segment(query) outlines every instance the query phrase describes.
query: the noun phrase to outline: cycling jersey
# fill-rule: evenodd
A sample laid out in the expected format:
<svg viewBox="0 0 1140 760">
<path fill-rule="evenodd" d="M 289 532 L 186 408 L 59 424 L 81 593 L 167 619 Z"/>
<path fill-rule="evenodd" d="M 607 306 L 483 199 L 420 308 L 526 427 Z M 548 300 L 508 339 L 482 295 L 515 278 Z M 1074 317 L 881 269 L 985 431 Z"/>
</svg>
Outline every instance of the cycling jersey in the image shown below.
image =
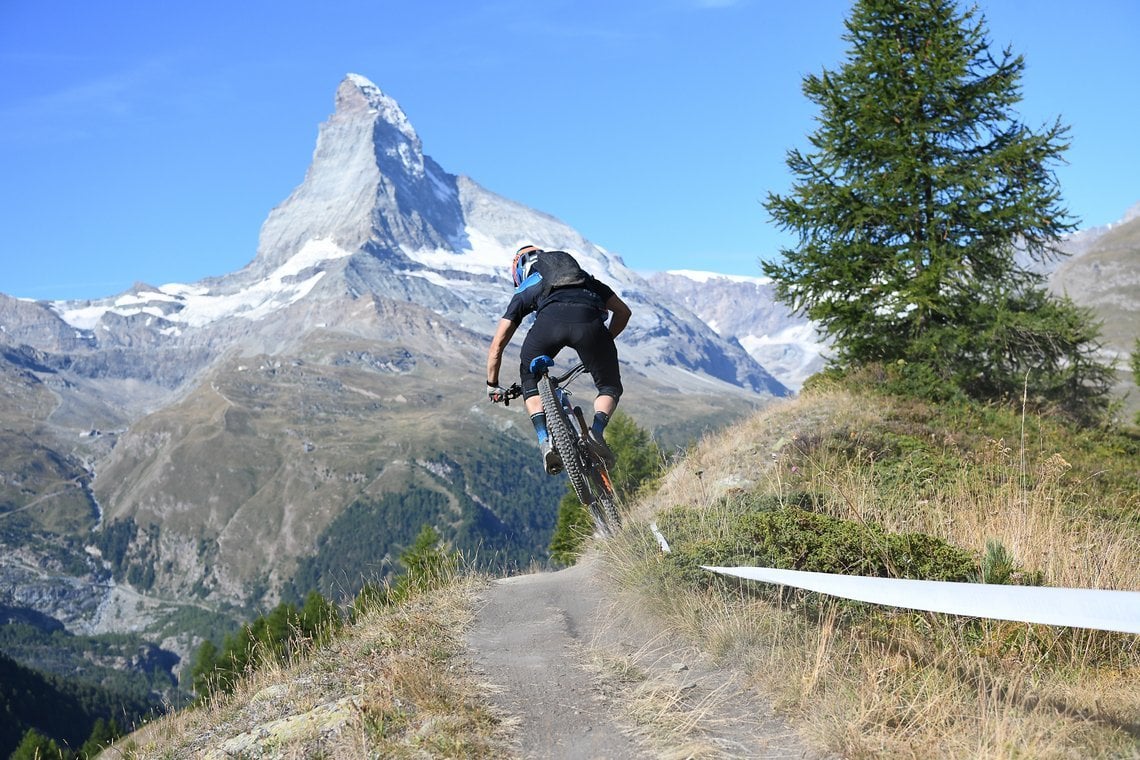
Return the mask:
<svg viewBox="0 0 1140 760">
<path fill-rule="evenodd" d="M 541 276 L 535 271 L 516 290 L 502 317 L 518 324 L 530 313 L 539 312 L 555 303 L 559 305 L 559 318 L 570 321 L 588 321 L 599 318 L 604 320 L 608 313 L 605 305 L 614 292 L 610 287 L 591 276 L 584 285 L 558 288 L 545 292 Z"/>
<path fill-rule="evenodd" d="M 530 313 L 536 313 L 536 318 L 523 343 L 520 360 L 520 378 L 526 399 L 538 394 L 537 380 L 529 368 L 532 360 L 542 354 L 553 358 L 563 348 L 573 348 L 591 375 L 599 394 L 620 398 L 623 390 L 616 346 L 605 321 L 609 313 L 606 304 L 615 293 L 610 287 L 591 276 L 584 285 L 556 288 L 546 293 L 540 276 L 536 271 L 520 284 L 502 317 L 518 324 Z"/>
</svg>

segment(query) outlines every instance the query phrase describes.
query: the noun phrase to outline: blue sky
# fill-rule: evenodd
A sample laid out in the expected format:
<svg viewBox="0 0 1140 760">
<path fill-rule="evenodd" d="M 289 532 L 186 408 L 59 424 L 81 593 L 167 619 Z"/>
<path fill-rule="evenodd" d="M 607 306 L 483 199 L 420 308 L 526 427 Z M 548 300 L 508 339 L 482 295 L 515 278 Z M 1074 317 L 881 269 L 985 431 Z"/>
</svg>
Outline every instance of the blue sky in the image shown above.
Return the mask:
<svg viewBox="0 0 1140 760">
<path fill-rule="evenodd" d="M 837 68 L 844 58 L 843 21 L 852 5 L 845 0 L 626 0 L 532 0 L 299 3 L 291 0 L 175 3 L 0 0 L 0 222 L 3 226 L 0 293 L 39 299 L 90 298 L 120 293 L 134 282 L 188 282 L 238 269 L 254 257 L 261 221 L 302 180 L 337 85 L 349 71 L 363 74 L 400 102 L 431 156 L 447 171 L 470 176 L 486 188 L 562 219 L 639 270 L 700 269 L 759 275 L 758 262 L 791 241 L 774 229 L 760 203 L 767 193 L 788 190 L 785 151 L 805 144 L 817 114 L 801 93 L 803 75 Z M 1060 118 L 1072 127 L 1068 164 L 1057 170 L 1065 202 L 1085 227 L 1116 221 L 1140 198 L 1140 104 L 1135 80 L 1140 69 L 1140 4 L 1132 0 L 982 0 L 994 48 L 1010 46 L 1028 62 L 1019 114 L 1033 128 Z"/>
</svg>

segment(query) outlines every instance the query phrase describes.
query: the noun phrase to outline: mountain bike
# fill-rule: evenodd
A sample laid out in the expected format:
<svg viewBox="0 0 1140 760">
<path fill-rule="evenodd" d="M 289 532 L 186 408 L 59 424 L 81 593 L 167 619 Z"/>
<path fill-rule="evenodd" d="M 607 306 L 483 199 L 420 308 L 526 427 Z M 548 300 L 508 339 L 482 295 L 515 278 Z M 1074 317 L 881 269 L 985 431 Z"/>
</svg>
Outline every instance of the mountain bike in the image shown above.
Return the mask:
<svg viewBox="0 0 1140 760">
<path fill-rule="evenodd" d="M 549 356 L 540 356 L 532 361 L 530 369 L 537 377 L 539 393 L 554 449 L 558 454 L 577 497 L 589 512 L 599 533 L 606 538 L 621 530 L 621 520 L 611 478 L 605 463 L 589 442 L 589 427 L 581 407 L 571 404 L 571 392 L 565 387 L 587 369 L 580 363 L 561 376 L 551 376 L 549 370 L 554 364 Z M 510 400 L 522 395 L 522 388 L 516 383 L 507 390 L 502 402 L 508 406 Z"/>
</svg>

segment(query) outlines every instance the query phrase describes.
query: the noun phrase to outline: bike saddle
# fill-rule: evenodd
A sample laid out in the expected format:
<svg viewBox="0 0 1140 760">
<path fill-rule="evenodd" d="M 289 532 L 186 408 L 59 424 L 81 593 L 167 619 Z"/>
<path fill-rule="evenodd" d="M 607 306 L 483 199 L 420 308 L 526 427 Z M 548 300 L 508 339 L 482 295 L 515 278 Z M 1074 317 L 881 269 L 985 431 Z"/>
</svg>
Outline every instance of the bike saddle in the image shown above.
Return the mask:
<svg viewBox="0 0 1140 760">
<path fill-rule="evenodd" d="M 550 356 L 542 355 L 533 359 L 530 364 L 529 368 L 531 373 L 537 373 L 554 365 L 554 361 Z"/>
</svg>

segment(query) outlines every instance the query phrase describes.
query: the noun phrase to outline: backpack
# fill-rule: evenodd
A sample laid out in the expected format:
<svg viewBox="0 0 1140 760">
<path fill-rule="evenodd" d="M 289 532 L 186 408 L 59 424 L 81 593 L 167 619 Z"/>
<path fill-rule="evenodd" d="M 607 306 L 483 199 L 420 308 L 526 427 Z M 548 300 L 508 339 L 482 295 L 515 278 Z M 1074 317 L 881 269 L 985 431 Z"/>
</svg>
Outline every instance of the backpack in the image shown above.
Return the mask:
<svg viewBox="0 0 1140 760">
<path fill-rule="evenodd" d="M 548 295 L 554 289 L 567 287 L 582 286 L 588 282 L 590 277 L 580 266 L 573 256 L 563 251 L 541 251 L 535 257 L 533 268 L 542 276 L 543 288 L 543 296 Z"/>
</svg>

